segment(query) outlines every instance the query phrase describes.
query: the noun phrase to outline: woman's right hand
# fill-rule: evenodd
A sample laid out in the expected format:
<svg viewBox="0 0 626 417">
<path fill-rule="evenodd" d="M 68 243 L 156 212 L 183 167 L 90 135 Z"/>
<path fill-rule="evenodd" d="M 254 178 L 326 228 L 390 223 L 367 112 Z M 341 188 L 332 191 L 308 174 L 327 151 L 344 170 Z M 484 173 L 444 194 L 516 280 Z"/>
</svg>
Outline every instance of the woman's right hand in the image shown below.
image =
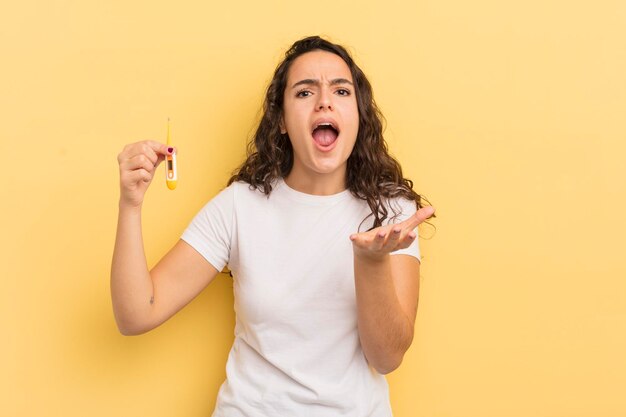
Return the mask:
<svg viewBox="0 0 626 417">
<path fill-rule="evenodd" d="M 164 159 L 166 155 L 175 153 L 176 149 L 159 142 L 147 140 L 126 145 L 122 151 L 117 157 L 120 171 L 120 205 L 136 208 L 142 205 L 145 193 L 150 184 L 159 165 Z"/>
</svg>

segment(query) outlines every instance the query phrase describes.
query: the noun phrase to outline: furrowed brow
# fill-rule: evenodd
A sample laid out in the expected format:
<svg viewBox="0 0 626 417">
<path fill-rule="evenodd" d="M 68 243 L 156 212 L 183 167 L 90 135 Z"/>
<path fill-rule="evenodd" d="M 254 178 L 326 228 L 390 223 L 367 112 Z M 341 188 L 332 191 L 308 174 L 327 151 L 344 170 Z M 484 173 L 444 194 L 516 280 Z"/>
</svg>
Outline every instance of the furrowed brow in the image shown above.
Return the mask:
<svg viewBox="0 0 626 417">
<path fill-rule="evenodd" d="M 338 78 L 331 81 L 330 85 L 347 84 L 353 85 L 353 83 L 347 79 L 343 78 Z"/>
<path fill-rule="evenodd" d="M 295 83 L 292 87 L 292 89 L 297 87 L 301 85 L 310 85 L 319 86 L 320 82 L 319 80 L 315 79 L 304 79 Z M 331 80 L 330 85 L 348 84 L 353 85 L 353 83 L 347 79 L 343 78 L 339 78 Z"/>
<path fill-rule="evenodd" d="M 304 79 L 295 83 L 292 87 L 292 89 L 297 87 L 301 85 L 319 85 L 319 81 L 318 80 L 310 79 Z"/>
</svg>

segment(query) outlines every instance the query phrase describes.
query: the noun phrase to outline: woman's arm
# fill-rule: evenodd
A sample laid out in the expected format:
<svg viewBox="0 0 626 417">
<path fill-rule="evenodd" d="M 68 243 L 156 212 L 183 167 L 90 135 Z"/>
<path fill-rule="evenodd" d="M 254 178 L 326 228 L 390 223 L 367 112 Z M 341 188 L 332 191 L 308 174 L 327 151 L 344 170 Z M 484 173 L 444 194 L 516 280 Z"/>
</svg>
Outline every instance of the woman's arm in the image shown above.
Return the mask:
<svg viewBox="0 0 626 417">
<path fill-rule="evenodd" d="M 418 235 L 412 230 L 434 213 L 433 207 L 425 207 L 416 212 L 412 217 L 400 223 L 377 228 L 367 232 L 355 234 L 350 237 L 353 243 L 355 281 L 357 304 L 359 336 L 364 353 L 368 361 L 378 372 L 385 374 L 395 370 L 400 364 L 405 353 L 411 345 L 413 337 L 419 290 L 419 260 L 409 255 L 390 255 L 391 252 L 408 247 Z"/>
<path fill-rule="evenodd" d="M 409 255 L 387 255 L 381 260 L 372 260 L 355 256 L 355 281 L 357 302 L 359 335 L 363 351 L 369 363 L 381 374 L 386 374 L 396 369 L 400 364 L 413 339 L 415 318 L 417 311 L 419 288 L 419 260 Z"/>
<path fill-rule="evenodd" d="M 120 332 L 125 335 L 132 335 L 144 333 L 161 324 L 188 303 L 217 276 L 218 271 L 194 249 L 182 240 L 175 245 L 151 271 L 148 270 L 143 244 L 141 220 L 141 210 L 145 193 L 152 181 L 155 171 L 166 155 L 172 154 L 175 150 L 155 141 L 143 141 L 127 145 L 118 156 L 120 171 L 120 191 L 119 212 L 116 238 L 111 268 L 111 292 L 114 315 Z"/>
<path fill-rule="evenodd" d="M 148 270 L 143 244 L 141 229 L 141 212 L 120 207 L 117 234 L 111 269 L 111 292 L 114 315 L 120 332 L 125 335 L 136 335 L 144 333 L 162 324 L 196 297 L 219 273 L 204 257 L 183 240 L 179 240 L 151 271 Z"/>
</svg>

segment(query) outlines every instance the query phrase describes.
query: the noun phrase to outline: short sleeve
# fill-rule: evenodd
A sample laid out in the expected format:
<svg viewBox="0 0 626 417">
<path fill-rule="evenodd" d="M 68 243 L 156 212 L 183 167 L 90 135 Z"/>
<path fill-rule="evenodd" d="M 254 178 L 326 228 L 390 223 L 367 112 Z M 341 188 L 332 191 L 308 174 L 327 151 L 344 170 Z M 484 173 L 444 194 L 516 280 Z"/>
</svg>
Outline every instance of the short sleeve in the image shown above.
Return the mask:
<svg viewBox="0 0 626 417">
<path fill-rule="evenodd" d="M 230 256 L 234 211 L 234 184 L 223 190 L 205 205 L 196 215 L 182 234 L 181 239 L 188 243 L 197 251 L 213 266 L 219 271 L 223 270 L 228 263 Z"/>
<path fill-rule="evenodd" d="M 390 205 L 395 209 L 401 213 L 395 218 L 393 219 L 394 214 L 393 210 L 389 210 L 388 218 L 393 218 L 390 222 L 389 219 L 384 222 L 384 224 L 394 224 L 399 223 L 409 218 L 416 213 L 417 210 L 415 201 L 413 201 L 401 198 L 397 198 L 390 202 Z M 421 258 L 418 240 L 419 238 L 419 233 L 417 228 L 413 230 L 417 235 L 412 244 L 408 248 L 395 251 L 389 254 L 392 255 L 404 254 L 413 256 L 421 261 Z"/>
</svg>

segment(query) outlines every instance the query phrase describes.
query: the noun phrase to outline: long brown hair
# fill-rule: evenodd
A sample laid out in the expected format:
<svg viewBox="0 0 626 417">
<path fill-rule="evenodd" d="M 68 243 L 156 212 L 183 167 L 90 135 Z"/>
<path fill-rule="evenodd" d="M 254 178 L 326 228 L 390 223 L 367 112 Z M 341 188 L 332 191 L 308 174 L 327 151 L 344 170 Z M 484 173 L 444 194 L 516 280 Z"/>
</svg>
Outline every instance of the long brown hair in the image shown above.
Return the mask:
<svg viewBox="0 0 626 417">
<path fill-rule="evenodd" d="M 283 102 L 289 68 L 295 59 L 302 54 L 316 50 L 328 51 L 337 55 L 345 61 L 351 72 L 356 92 L 359 117 L 359 127 L 356 142 L 352 152 L 347 161 L 346 185 L 354 196 L 367 202 L 374 217 L 373 228 L 379 227 L 388 216 L 388 206 L 394 213 L 394 217 L 399 214 L 396 209 L 388 203 L 390 199 L 401 197 L 415 202 L 417 209 L 423 207 L 423 197 L 412 190 L 413 182 L 403 177 L 400 165 L 389 153 L 383 137 L 383 117 L 374 100 L 371 86 L 365 75 L 353 60 L 345 48 L 316 36 L 310 36 L 295 42 L 285 54 L 285 58 L 277 67 L 267 91 L 263 107 L 263 115 L 253 138 L 248 144 L 247 159 L 233 174 L 229 180 L 228 185 L 235 181 L 247 182 L 254 189 L 260 189 L 266 196 L 271 193 L 274 180 L 288 175 L 292 167 L 294 158 L 292 145 L 287 134 L 280 134 L 280 122 L 283 110 Z"/>
</svg>

